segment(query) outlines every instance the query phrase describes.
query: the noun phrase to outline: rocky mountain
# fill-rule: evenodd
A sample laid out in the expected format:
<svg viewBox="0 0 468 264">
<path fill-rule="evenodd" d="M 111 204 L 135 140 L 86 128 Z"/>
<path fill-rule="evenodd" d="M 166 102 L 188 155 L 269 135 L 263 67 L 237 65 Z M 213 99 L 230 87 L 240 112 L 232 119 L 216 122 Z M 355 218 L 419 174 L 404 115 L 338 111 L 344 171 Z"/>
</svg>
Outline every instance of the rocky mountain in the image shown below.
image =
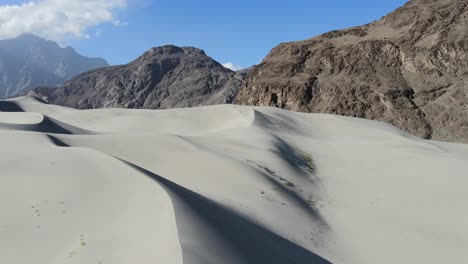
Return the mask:
<svg viewBox="0 0 468 264">
<path fill-rule="evenodd" d="M 363 26 L 334 31 L 303 41 L 282 44 L 273 49 L 260 65 L 254 68 L 234 101 L 238 104 L 272 106 L 296 111 L 328 113 L 386 121 L 415 135 L 428 139 L 455 141 L 468 143 L 468 0 L 411 0 L 407 4 L 379 20 Z"/>
<path fill-rule="evenodd" d="M 157 109 L 228 103 L 232 102 L 239 89 L 246 74 L 244 71 L 236 72 L 229 70 L 205 54 L 203 50 L 191 47 L 179 47 L 168 45 L 166 46 L 152 48 L 134 61 L 126 65 L 98 69 L 79 75 L 63 85 L 56 88 L 39 88 L 32 90 L 27 94 L 38 96 L 50 103 L 62 105 L 80 109 L 101 108 L 111 107 Z"/>
<path fill-rule="evenodd" d="M 40 38 L 30 34 L 25 34 L 13 39 L 0 40 L 0 98 L 10 97 L 26 89 L 42 86 L 55 86 L 61 84 L 75 76 L 83 72 L 100 67 L 109 66 L 105 60 L 98 58 L 87 58 L 80 55 L 71 47 L 61 48 L 57 43 Z"/>
</svg>

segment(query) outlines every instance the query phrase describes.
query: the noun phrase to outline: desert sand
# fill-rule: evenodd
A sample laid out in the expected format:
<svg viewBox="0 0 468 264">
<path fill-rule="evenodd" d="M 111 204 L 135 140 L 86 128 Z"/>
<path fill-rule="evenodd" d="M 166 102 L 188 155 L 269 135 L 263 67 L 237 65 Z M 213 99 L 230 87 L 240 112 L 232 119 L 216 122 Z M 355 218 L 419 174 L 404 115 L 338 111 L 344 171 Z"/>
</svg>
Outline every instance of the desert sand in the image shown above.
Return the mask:
<svg viewBox="0 0 468 264">
<path fill-rule="evenodd" d="M 79 110 L 44 104 L 29 96 L 0 102 L 0 243 L 0 263 L 25 264 L 94 263 L 98 264 L 159 263 L 309 263 L 466 263 L 468 256 L 468 145 L 421 140 L 385 123 L 331 115 L 296 113 L 273 108 L 226 105 L 157 111 L 117 109 Z"/>
</svg>

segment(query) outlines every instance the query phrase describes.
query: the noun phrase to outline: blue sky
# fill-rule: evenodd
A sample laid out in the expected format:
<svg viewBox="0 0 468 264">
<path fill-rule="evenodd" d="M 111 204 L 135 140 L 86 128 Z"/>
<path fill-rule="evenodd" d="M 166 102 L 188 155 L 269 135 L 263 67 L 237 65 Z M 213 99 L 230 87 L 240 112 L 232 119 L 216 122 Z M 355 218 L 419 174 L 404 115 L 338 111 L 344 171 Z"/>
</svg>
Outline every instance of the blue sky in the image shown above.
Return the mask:
<svg viewBox="0 0 468 264">
<path fill-rule="evenodd" d="M 404 4 L 407 0 L 329 0 L 325 1 L 311 0 L 292 0 L 286 1 L 268 0 L 238 0 L 234 1 L 212 0 L 100 0 L 101 6 L 89 7 L 95 10 L 99 8 L 110 10 L 112 17 L 100 18 L 91 21 L 67 35 L 58 29 L 53 34 L 43 28 L 16 27 L 5 34 L 22 30 L 29 30 L 58 41 L 63 45 L 71 45 L 80 53 L 87 56 L 97 56 L 105 58 L 111 64 L 120 64 L 129 62 L 153 46 L 168 44 L 198 47 L 221 63 L 230 62 L 240 67 L 247 67 L 258 63 L 275 46 L 282 42 L 305 39 L 329 31 L 363 24 L 376 20 Z M 0 21 L 2 14 L 2 7 L 21 4 L 27 1 L 0 1 Z M 50 10 L 56 0 L 37 0 L 35 2 L 50 2 L 49 6 L 41 7 L 45 10 Z M 75 23 L 82 23 L 82 20 L 76 19 L 69 22 L 68 29 Z M 77 10 L 75 16 L 89 11 Z M 104 6 L 104 2 L 111 2 L 112 7 Z M 80 8 L 75 5 L 66 9 Z M 60 4 L 68 1 L 61 0 Z M 81 1 L 74 0 L 73 4 Z"/>
</svg>

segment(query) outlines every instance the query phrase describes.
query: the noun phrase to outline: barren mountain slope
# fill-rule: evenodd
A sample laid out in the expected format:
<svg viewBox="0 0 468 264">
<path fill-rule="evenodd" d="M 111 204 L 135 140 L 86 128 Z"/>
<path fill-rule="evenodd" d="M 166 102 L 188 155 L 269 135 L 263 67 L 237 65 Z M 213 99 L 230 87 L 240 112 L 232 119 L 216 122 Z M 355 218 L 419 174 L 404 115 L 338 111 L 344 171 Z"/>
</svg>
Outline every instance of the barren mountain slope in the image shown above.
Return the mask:
<svg viewBox="0 0 468 264">
<path fill-rule="evenodd" d="M 272 50 L 270 54 L 254 69 L 236 98 L 234 103 L 250 105 L 274 106 L 295 111 L 330 113 L 386 121 L 402 129 L 420 137 L 451 141 L 468 142 L 468 0 L 412 0 L 402 7 L 378 21 L 363 26 L 330 32 L 308 40 L 282 44 Z"/>
<path fill-rule="evenodd" d="M 238 74 L 226 68 L 205 54 L 203 50 L 190 47 L 169 46 L 155 47 L 148 51 L 134 61 L 126 65 L 104 68 L 82 74 L 63 85 L 57 88 L 37 88 L 27 94 L 38 96 L 50 103 L 82 109 L 115 107 L 126 108 L 140 108 L 151 109 L 183 107 L 211 104 L 231 103 L 241 85 L 244 74 Z"/>
<path fill-rule="evenodd" d="M 2 98 L 14 96 L 23 91 L 40 86 L 53 86 L 60 85 L 79 74 L 96 68 L 108 66 L 107 62 L 100 58 L 89 58 L 81 56 L 71 47 L 62 48 L 57 43 L 29 34 L 24 34 L 16 38 L 10 39 L 0 40 L 0 98 Z"/>
</svg>

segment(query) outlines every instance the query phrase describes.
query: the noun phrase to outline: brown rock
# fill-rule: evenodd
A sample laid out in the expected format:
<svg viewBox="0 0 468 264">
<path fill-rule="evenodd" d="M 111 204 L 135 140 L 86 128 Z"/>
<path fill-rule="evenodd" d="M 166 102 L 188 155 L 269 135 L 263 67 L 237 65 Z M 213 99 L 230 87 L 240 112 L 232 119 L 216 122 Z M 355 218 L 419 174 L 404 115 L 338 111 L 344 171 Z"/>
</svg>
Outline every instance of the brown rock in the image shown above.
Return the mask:
<svg viewBox="0 0 468 264">
<path fill-rule="evenodd" d="M 51 103 L 80 109 L 101 108 L 136 108 L 153 109 L 196 106 L 214 104 L 231 103 L 238 91 L 245 76 L 245 72 L 234 72 L 226 68 L 205 54 L 203 50 L 190 47 L 179 47 L 169 45 L 160 47 L 152 48 L 134 61 L 126 65 L 117 66 L 98 69 L 79 75 L 63 85 L 56 88 L 36 88 L 26 94 L 39 97 L 45 101 Z"/>
<path fill-rule="evenodd" d="M 236 104 L 273 106 L 295 111 L 329 113 L 385 121 L 421 138 L 462 142 L 468 143 L 468 0 L 412 0 L 402 7 L 378 21 L 359 27 L 330 32 L 308 40 L 290 43 L 284 43 L 273 49 L 260 65 L 256 66 L 246 80 L 235 100 Z"/>
</svg>

